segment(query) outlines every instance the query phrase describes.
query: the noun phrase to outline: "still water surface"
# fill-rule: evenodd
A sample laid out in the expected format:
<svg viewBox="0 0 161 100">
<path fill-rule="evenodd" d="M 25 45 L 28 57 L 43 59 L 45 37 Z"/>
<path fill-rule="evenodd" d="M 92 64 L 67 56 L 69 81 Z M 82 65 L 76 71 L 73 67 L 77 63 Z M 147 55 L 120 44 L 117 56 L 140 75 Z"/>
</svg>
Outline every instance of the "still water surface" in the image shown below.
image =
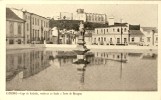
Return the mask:
<svg viewBox="0 0 161 100">
<path fill-rule="evenodd" d="M 21 91 L 25 90 L 34 91 L 76 91 L 126 91 L 146 91 L 153 90 L 153 91 L 157 90 L 157 53 L 153 53 L 150 51 L 142 53 L 138 51 L 134 53 L 127 51 L 118 51 L 116 52 L 112 50 L 96 51 L 91 52 L 95 55 L 87 57 L 87 59 L 90 63 L 89 64 L 79 65 L 73 64 L 76 58 L 75 56 L 67 57 L 63 57 L 58 55 L 62 55 L 63 51 L 51 50 L 41 49 L 35 50 L 32 49 L 28 50 L 11 50 L 7 51 L 6 60 L 6 91 L 14 90 Z M 81 66 L 82 70 L 78 70 Z"/>
</svg>

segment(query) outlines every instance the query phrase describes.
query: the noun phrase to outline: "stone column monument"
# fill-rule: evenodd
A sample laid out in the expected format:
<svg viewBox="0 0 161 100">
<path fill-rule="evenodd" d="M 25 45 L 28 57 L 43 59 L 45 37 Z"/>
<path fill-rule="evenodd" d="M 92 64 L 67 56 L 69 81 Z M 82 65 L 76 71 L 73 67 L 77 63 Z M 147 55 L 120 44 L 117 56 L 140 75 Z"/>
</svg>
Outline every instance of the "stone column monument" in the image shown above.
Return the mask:
<svg viewBox="0 0 161 100">
<path fill-rule="evenodd" d="M 84 79 L 85 81 L 84 77 L 86 68 L 86 65 L 90 62 L 87 61 L 85 53 L 90 50 L 85 46 L 84 36 L 85 32 L 85 31 L 83 22 L 80 23 L 79 31 L 78 40 L 76 48 L 74 51 L 74 53 L 75 51 L 77 55 L 77 59 L 72 63 L 76 64 L 77 71 L 79 76 L 80 76 L 80 81 L 79 79 L 81 86 L 80 88 L 84 87 L 82 86 L 84 83 Z"/>
</svg>

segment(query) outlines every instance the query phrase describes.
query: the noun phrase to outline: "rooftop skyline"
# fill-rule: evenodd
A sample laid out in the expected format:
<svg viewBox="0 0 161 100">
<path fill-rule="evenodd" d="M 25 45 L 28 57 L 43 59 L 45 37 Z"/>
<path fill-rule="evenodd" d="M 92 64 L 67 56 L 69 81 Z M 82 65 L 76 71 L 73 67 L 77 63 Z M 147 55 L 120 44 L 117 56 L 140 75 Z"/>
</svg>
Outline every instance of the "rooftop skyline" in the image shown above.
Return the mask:
<svg viewBox="0 0 161 100">
<path fill-rule="evenodd" d="M 83 9 L 84 9 L 85 12 L 90 13 L 97 13 L 106 14 L 107 16 L 108 17 L 113 16 L 115 17 L 115 21 L 118 21 L 123 18 L 124 22 L 128 22 L 130 24 L 140 24 L 141 26 L 148 27 L 158 27 L 158 8 L 157 4 L 87 4 L 89 5 L 85 4 L 40 4 L 13 4 L 11 5 L 7 5 L 7 7 L 12 8 L 14 8 L 26 10 L 29 12 L 37 14 L 41 16 L 48 17 L 52 17 L 58 12 L 63 12 L 76 13 L 76 10 L 80 8 Z"/>
</svg>

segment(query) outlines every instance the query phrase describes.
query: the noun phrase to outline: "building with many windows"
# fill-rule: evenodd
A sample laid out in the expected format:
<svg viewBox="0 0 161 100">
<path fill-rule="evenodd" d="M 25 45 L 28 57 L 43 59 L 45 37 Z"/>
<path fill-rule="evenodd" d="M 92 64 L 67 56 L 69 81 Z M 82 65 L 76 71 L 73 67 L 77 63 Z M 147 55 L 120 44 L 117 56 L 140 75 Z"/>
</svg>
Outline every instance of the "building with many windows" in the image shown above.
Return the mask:
<svg viewBox="0 0 161 100">
<path fill-rule="evenodd" d="M 95 32 L 92 36 L 92 44 L 101 45 L 117 45 L 124 44 L 124 45 L 128 43 L 128 39 L 129 35 L 128 34 L 128 28 L 129 30 L 128 25 L 127 23 L 115 23 L 112 25 L 110 25 L 106 27 L 100 28 L 95 28 Z"/>
<path fill-rule="evenodd" d="M 24 31 L 24 40 L 26 44 L 31 43 L 44 43 L 44 41 L 49 42 L 50 40 L 49 24 L 49 19 L 39 15 L 25 11 L 24 11 L 20 9 L 11 8 L 12 12 L 16 13 L 14 14 L 16 15 L 20 18 L 24 20 L 25 20 Z"/>
<path fill-rule="evenodd" d="M 6 9 L 6 44 L 24 44 L 25 42 L 25 37 L 24 30 L 25 32 L 24 28 L 25 24 L 25 20 L 22 19 L 15 14 L 11 9 L 7 8 Z"/>
<path fill-rule="evenodd" d="M 106 14 L 90 13 L 88 13 L 84 12 L 84 9 L 77 9 L 77 11 L 73 16 L 73 20 L 84 20 L 82 21 L 87 22 L 100 23 L 105 24 L 107 22 L 107 18 Z"/>
</svg>

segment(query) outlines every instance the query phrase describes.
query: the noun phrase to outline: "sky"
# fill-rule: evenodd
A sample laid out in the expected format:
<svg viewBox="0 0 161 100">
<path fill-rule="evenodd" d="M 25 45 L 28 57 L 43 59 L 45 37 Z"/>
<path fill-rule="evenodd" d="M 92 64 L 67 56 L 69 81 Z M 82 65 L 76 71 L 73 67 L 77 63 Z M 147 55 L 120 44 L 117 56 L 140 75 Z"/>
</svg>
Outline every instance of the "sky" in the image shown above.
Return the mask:
<svg viewBox="0 0 161 100">
<path fill-rule="evenodd" d="M 85 12 L 90 13 L 98 13 L 105 14 L 108 16 L 106 17 L 114 16 L 116 22 L 123 18 L 124 22 L 128 22 L 130 24 L 139 24 L 143 27 L 157 27 L 158 25 L 158 8 L 157 4 L 13 4 L 11 5 L 7 5 L 7 7 L 14 8 L 23 9 L 28 11 L 45 17 L 52 17 L 58 12 L 66 12 L 75 13 L 77 9 L 81 8 L 82 10 L 83 8 Z"/>
</svg>

